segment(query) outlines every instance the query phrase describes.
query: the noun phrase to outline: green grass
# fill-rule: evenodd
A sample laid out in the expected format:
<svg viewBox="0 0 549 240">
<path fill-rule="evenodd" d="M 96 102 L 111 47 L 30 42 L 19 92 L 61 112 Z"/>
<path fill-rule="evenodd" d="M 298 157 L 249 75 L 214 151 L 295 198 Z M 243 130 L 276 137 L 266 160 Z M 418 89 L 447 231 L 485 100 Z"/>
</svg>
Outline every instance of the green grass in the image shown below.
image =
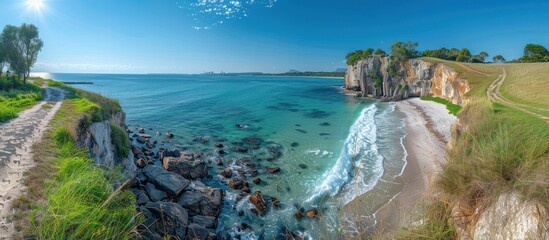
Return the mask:
<svg viewBox="0 0 549 240">
<path fill-rule="evenodd" d="M 130 151 L 130 144 L 127 132 L 123 129 L 120 127 L 110 123 L 112 145 L 116 146 L 117 153 L 120 158 L 124 158 L 127 157 Z"/>
<path fill-rule="evenodd" d="M 133 194 L 129 191 L 124 191 L 119 194 L 105 207 L 100 207 L 113 192 L 111 181 L 103 169 L 91 165 L 91 160 L 87 158 L 86 152 L 77 147 L 69 131 L 64 128 L 59 128 L 54 135 L 54 140 L 58 158 L 54 162 L 56 172 L 47 183 L 45 205 L 39 206 L 33 212 L 31 216 L 34 233 L 39 239 L 130 239 L 130 232 L 134 227 L 133 219 L 136 213 L 134 204 Z"/>
<path fill-rule="evenodd" d="M 454 104 L 444 99 L 437 97 L 428 96 L 425 96 L 420 98 L 420 99 L 426 101 L 431 101 L 439 103 L 445 105 L 450 114 L 455 115 L 463 108 L 459 105 Z"/>
<path fill-rule="evenodd" d="M 0 78 L 0 123 L 13 119 L 18 117 L 18 113 L 32 106 L 42 99 L 41 89 L 37 86 L 32 84 L 28 84 L 24 85 L 22 82 L 9 80 L 4 77 Z"/>
<path fill-rule="evenodd" d="M 78 112 L 85 113 L 86 121 L 88 125 L 94 122 L 99 122 L 109 120 L 113 115 L 123 111 L 118 101 L 104 97 L 100 95 L 75 88 L 72 87 L 57 81 L 49 81 L 47 86 L 54 87 L 59 87 L 63 88 L 69 92 L 67 98 L 75 100 L 75 105 Z"/>
<path fill-rule="evenodd" d="M 549 95 L 546 90 L 549 89 L 549 63 L 536 63 L 522 64 L 516 63 L 518 64 L 506 64 L 505 68 L 507 71 L 507 77 L 500 90 L 503 97 L 511 101 L 528 106 L 536 108 L 546 109 L 547 111 L 545 115 L 549 115 Z"/>
</svg>

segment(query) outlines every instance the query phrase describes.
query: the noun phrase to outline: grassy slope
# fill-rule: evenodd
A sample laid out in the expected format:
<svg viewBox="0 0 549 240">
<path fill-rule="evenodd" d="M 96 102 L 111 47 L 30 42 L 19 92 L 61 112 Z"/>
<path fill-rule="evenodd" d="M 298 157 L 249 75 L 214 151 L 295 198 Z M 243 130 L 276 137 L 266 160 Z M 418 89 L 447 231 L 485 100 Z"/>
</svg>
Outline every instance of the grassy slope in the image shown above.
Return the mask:
<svg viewBox="0 0 549 240">
<path fill-rule="evenodd" d="M 102 169 L 91 165 L 86 152 L 75 145 L 76 129 L 82 115 L 92 116 L 101 105 L 113 101 L 96 95 L 90 95 L 75 89 L 67 88 L 71 92 L 72 97 L 64 101 L 61 108 L 50 123 L 49 127 L 41 141 L 33 146 L 34 158 L 36 165 L 29 172 L 25 173 L 26 194 L 14 201 L 14 207 L 19 209 L 18 214 L 14 216 L 17 228 L 26 236 L 34 236 L 40 239 L 126 239 L 130 237 L 130 232 L 135 225 L 132 221 L 135 214 L 134 198 L 131 192 L 125 191 L 119 194 L 105 207 L 100 208 L 112 192 L 111 182 L 119 177 L 107 173 Z M 115 104 L 111 109 L 118 109 L 119 105 Z M 93 96 L 88 98 L 80 96 Z M 107 109 L 100 112 L 108 112 Z"/>
<path fill-rule="evenodd" d="M 500 90 L 503 97 L 513 102 L 527 106 L 528 109 L 545 116 L 549 116 L 549 94 L 547 93 L 549 88 L 549 63 L 538 63 L 520 64 L 506 64 L 504 66 L 507 71 L 507 77 Z"/>
<path fill-rule="evenodd" d="M 521 193 L 527 199 L 539 200 L 545 207 L 549 208 L 549 160 L 549 124 L 534 116 L 502 104 L 490 102 L 486 96 L 486 90 L 501 73 L 501 67 L 505 67 L 510 78 L 509 88 L 514 87 L 513 92 L 521 93 L 508 98 L 536 107 L 549 103 L 543 87 L 548 75 L 545 64 L 518 64 L 508 65 L 486 64 L 462 64 L 435 59 L 424 59 L 428 61 L 443 63 L 455 69 L 470 82 L 472 89 L 468 94 L 471 101 L 458 115 L 461 124 L 465 127 L 453 147 L 449 152 L 447 162 L 435 183 L 441 191 L 440 201 L 430 206 L 424 219 L 425 225 L 405 229 L 397 234 L 395 238 L 406 239 L 454 239 L 455 233 L 447 223 L 450 218 L 450 211 L 459 200 L 463 202 L 471 208 L 469 213 L 474 213 L 479 204 L 492 202 L 500 193 L 513 190 Z M 534 83 L 531 84 L 516 84 L 523 81 Z M 528 74 L 523 74 L 527 70 Z"/>
<path fill-rule="evenodd" d="M 23 85 L 22 82 L 18 81 L 16 82 L 16 86 L 12 90 L 12 81 L 6 79 L 4 75 L 0 79 L 0 123 L 4 122 L 17 117 L 18 113 L 32 106 L 42 99 L 42 96 L 40 87 L 36 85 L 28 83 L 27 85 Z M 1 90 L 3 89 L 10 89 L 8 90 Z"/>
</svg>

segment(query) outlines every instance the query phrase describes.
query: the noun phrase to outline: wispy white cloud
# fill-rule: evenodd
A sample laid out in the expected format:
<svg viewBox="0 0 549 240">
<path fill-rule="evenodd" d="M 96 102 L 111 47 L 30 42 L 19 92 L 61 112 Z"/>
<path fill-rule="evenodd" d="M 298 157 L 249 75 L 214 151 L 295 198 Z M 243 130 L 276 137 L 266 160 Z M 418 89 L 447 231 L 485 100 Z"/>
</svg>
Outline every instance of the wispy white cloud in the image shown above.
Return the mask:
<svg viewBox="0 0 549 240">
<path fill-rule="evenodd" d="M 276 4 L 277 0 L 244 0 L 240 1 L 234 0 L 181 0 L 176 2 L 176 6 L 181 9 L 187 11 L 193 19 L 195 23 L 193 28 L 197 30 L 207 30 L 222 24 L 227 20 L 241 19 L 247 17 L 250 10 L 253 6 L 271 8 Z"/>
</svg>

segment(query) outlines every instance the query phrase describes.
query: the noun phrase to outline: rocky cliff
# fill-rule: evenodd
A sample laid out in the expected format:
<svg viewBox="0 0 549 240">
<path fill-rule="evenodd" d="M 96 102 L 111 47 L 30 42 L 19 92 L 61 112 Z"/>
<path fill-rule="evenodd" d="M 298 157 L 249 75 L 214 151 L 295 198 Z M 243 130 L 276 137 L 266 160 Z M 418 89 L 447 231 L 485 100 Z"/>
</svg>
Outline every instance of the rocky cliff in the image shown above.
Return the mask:
<svg viewBox="0 0 549 240">
<path fill-rule="evenodd" d="M 533 200 L 527 201 L 522 200 L 517 193 L 513 192 L 500 195 L 496 201 L 485 206 L 477 206 L 473 213 L 469 213 L 470 206 L 466 206 L 462 203 L 457 204 L 452 211 L 452 221 L 456 229 L 458 235 L 458 239 L 464 240 L 477 239 L 500 239 L 504 240 L 509 239 L 549 239 L 549 216 L 545 207 L 538 202 Z"/>
<path fill-rule="evenodd" d="M 125 113 L 122 111 L 113 115 L 110 120 L 108 120 L 87 124 L 84 116 L 80 121 L 77 131 L 78 138 L 77 141 L 79 145 L 89 150 L 89 157 L 95 159 L 95 163 L 111 170 L 118 166 L 122 167 L 123 173 L 128 177 L 132 175 L 136 170 L 134 155 L 130 152 L 127 157 L 122 158 L 117 155 L 116 146 L 113 145 L 111 137 L 111 123 L 124 129 L 126 129 L 125 120 Z"/>
<path fill-rule="evenodd" d="M 377 98 L 388 101 L 394 101 L 403 99 L 414 96 L 434 96 L 446 99 L 456 104 L 464 104 L 465 99 L 464 94 L 470 90 L 468 82 L 460 78 L 459 74 L 451 68 L 439 63 L 432 63 L 417 59 L 411 59 L 403 61 L 394 60 L 389 57 L 372 57 L 360 61 L 353 65 L 348 66 L 346 74 L 344 87 L 349 90 L 360 91 L 359 95 L 364 97 L 368 96 Z"/>
</svg>

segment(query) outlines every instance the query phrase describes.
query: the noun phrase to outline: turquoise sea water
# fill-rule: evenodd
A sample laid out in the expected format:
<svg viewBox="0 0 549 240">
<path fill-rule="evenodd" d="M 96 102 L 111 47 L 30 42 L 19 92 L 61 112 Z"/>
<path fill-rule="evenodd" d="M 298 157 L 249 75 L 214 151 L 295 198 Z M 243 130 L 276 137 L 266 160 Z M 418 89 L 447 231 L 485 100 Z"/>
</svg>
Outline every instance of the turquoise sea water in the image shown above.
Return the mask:
<svg viewBox="0 0 549 240">
<path fill-rule="evenodd" d="M 127 116 L 127 123 L 130 128 L 144 127 L 149 133 L 171 131 L 177 136 L 170 147 L 183 146 L 190 150 L 201 150 L 212 163 L 211 174 L 215 177 L 205 182 L 229 190 L 226 183 L 218 176 L 219 167 L 214 165 L 218 156 L 213 145 L 218 141 L 224 141 L 225 146 L 251 136 L 263 139 L 266 144 L 280 146 L 283 156 L 275 161 L 262 161 L 265 149 L 254 149 L 248 154 L 229 154 L 223 157 L 226 165 L 231 166 L 243 159 L 251 160 L 255 164 L 264 183 L 258 186 L 252 183 L 252 178 L 247 179 L 253 191 L 260 190 L 266 195 L 279 199 L 282 205 L 280 209 L 271 209 L 263 216 L 259 217 L 249 211 L 251 204 L 247 201 L 236 201 L 238 192 L 228 191 L 220 223 L 219 230 L 225 230 L 249 239 L 273 238 L 280 235 L 286 227 L 316 240 L 324 235 L 340 233 L 351 234 L 359 227 L 353 221 L 345 220 L 338 208 L 362 194 L 372 192 L 374 200 L 369 211 L 362 214 L 369 220 L 362 224 L 373 224 L 372 217 L 378 207 L 393 197 L 394 193 L 387 184 L 400 174 L 404 165 L 405 151 L 401 143 L 405 133 L 403 129 L 403 116 L 395 110 L 392 104 L 358 99 L 343 94 L 341 89 L 342 79 L 317 78 L 234 76 L 157 75 L 51 74 L 54 79 L 64 81 L 90 81 L 94 85 L 75 85 L 76 87 L 95 92 L 119 100 Z M 305 219 L 297 221 L 293 213 L 301 207 L 306 210 L 313 207 L 320 209 L 324 217 L 322 221 Z M 271 166 L 281 166 L 282 172 L 275 175 L 265 173 L 265 168 Z M 238 229 L 244 222 L 251 227 L 246 230 Z M 207 143 L 196 142 L 196 138 L 207 139 Z"/>
</svg>

